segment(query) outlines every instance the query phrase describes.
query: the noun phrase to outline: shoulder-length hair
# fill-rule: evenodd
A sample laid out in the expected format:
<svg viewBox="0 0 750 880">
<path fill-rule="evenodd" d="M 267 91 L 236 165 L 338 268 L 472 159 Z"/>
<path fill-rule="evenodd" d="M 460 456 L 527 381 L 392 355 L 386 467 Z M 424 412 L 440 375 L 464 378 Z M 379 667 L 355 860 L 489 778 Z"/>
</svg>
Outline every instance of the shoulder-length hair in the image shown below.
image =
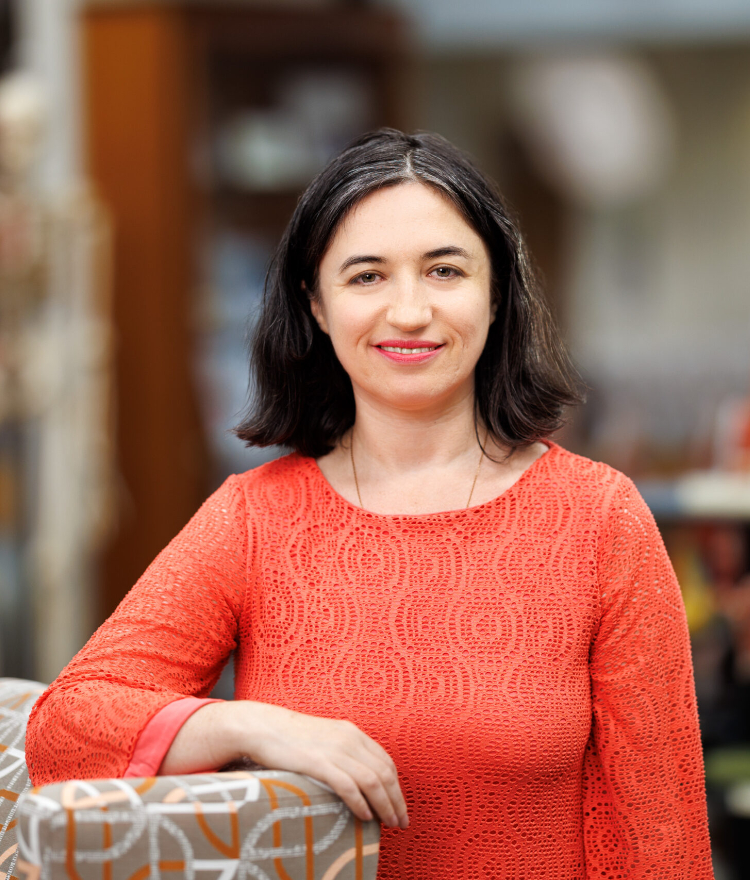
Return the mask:
<svg viewBox="0 0 750 880">
<path fill-rule="evenodd" d="M 517 225 L 497 189 L 467 156 L 442 137 L 431 133 L 406 134 L 390 128 L 362 135 L 329 163 L 304 192 L 272 259 L 267 276 L 261 312 L 251 339 L 251 368 L 254 390 L 246 415 L 234 432 L 250 446 L 282 445 L 308 456 L 319 457 L 330 451 L 355 421 L 355 403 L 351 382 L 335 354 L 330 338 L 319 328 L 310 311 L 309 297 L 318 296 L 318 267 L 341 222 L 359 202 L 376 190 L 409 182 L 422 182 L 449 198 L 483 240 L 491 257 L 491 295 L 498 310 L 475 370 L 475 412 L 498 442 L 512 450 L 546 437 L 562 426 L 564 407 L 580 402 L 575 376 L 546 305 Z"/>
</svg>

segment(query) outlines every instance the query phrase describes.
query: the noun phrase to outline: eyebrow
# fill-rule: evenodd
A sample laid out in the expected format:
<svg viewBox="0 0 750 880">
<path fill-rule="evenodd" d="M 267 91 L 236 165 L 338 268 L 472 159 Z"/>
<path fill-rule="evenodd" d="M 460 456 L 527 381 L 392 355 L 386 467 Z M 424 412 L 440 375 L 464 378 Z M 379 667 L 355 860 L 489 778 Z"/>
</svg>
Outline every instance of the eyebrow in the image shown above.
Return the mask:
<svg viewBox="0 0 750 880">
<path fill-rule="evenodd" d="M 470 255 L 466 250 L 457 246 L 449 245 L 426 252 L 422 255 L 422 259 L 426 260 L 449 256 L 457 256 L 469 259 Z M 338 271 L 342 273 L 351 267 L 358 264 L 367 263 L 382 264 L 386 262 L 384 257 L 373 255 L 355 255 L 345 260 Z"/>
<path fill-rule="evenodd" d="M 340 274 L 352 266 L 363 263 L 370 263 L 381 264 L 386 262 L 384 258 L 382 257 L 371 255 L 355 255 L 344 261 L 339 270 Z"/>
</svg>

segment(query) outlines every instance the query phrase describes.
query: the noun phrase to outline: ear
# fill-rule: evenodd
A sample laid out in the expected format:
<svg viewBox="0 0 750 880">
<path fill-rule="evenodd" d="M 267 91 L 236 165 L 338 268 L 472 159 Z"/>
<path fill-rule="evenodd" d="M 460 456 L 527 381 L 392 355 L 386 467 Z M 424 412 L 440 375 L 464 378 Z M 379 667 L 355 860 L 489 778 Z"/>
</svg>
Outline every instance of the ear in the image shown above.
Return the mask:
<svg viewBox="0 0 750 880">
<path fill-rule="evenodd" d="M 303 290 L 307 295 L 309 300 L 311 312 L 321 330 L 328 335 L 329 332 L 327 327 L 320 299 L 319 297 L 314 297 L 308 290 L 303 280 L 302 285 Z"/>
<path fill-rule="evenodd" d="M 491 304 L 491 316 L 490 323 L 493 323 L 496 317 L 497 312 L 498 308 L 498 303 L 495 299 Z"/>
</svg>

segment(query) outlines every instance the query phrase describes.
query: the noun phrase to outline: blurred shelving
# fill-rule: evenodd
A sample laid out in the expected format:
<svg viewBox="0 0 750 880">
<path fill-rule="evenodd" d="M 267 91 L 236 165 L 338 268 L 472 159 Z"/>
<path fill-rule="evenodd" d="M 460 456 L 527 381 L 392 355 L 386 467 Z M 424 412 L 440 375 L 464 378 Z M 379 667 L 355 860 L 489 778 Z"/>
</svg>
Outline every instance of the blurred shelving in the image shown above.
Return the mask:
<svg viewBox="0 0 750 880">
<path fill-rule="evenodd" d="M 259 309 L 267 264 L 305 186 L 327 161 L 361 132 L 384 125 L 405 126 L 409 99 L 408 44 L 402 20 L 386 11 L 333 4 L 325 8 L 288 11 L 248 10 L 199 4 L 190 14 L 190 41 L 201 79 L 195 84 L 193 170 L 201 210 L 196 223 L 200 253 L 196 364 L 204 420 L 214 460 L 214 482 L 276 456 L 281 450 L 247 449 L 230 433 L 247 401 L 247 337 Z"/>
<path fill-rule="evenodd" d="M 259 463 L 228 432 L 247 391 L 246 329 L 261 295 L 266 264 L 304 186 L 330 156 L 363 130 L 386 125 L 408 129 L 411 116 L 411 48 L 403 18 L 391 10 L 341 3 L 259 5 L 207 0 L 199 3 L 149 2 L 83 3 L 81 15 L 87 151 L 91 175 L 112 213 L 115 226 L 114 322 L 117 339 L 117 442 L 123 487 L 118 535 L 104 561 L 100 617 L 110 612 L 161 548 L 174 536 L 225 474 Z"/>
<path fill-rule="evenodd" d="M 750 474 L 732 473 L 711 470 L 690 472 L 676 479 L 646 479 L 638 482 L 638 488 L 656 518 L 662 520 L 704 520 L 708 519 L 729 520 L 750 520 Z"/>
<path fill-rule="evenodd" d="M 296 189 L 263 191 L 242 191 L 229 187 L 224 187 L 217 190 L 213 196 L 215 210 L 222 219 L 233 228 L 256 234 L 268 235 L 269 229 L 284 228 L 299 198 L 299 193 Z"/>
</svg>

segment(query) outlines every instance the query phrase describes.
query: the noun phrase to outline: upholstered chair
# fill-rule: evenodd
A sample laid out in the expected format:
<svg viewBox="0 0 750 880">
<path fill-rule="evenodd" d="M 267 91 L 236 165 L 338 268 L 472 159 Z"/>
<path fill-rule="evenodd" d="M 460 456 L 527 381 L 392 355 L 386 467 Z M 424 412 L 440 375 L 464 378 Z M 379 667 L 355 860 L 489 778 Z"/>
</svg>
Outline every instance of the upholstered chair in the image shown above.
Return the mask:
<svg viewBox="0 0 750 880">
<path fill-rule="evenodd" d="M 168 777 L 72 781 L 31 789 L 24 757 L 25 728 L 30 710 L 45 685 L 14 679 L 0 679 L 0 880 L 178 880 L 235 880 L 376 880 L 380 829 L 376 821 L 361 823 L 326 786 L 298 774 L 265 769 Z"/>
</svg>

